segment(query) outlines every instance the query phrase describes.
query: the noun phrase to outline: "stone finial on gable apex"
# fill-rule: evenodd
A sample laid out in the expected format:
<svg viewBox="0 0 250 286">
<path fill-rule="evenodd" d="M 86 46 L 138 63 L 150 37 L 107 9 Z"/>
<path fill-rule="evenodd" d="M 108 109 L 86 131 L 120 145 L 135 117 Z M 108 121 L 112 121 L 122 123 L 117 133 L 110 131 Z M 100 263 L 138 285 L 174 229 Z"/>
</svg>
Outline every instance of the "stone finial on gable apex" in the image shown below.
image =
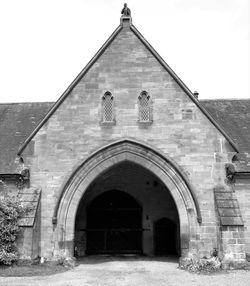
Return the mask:
<svg viewBox="0 0 250 286">
<path fill-rule="evenodd" d="M 131 12 L 129 8 L 128 8 L 126 3 L 124 3 L 124 6 L 121 12 L 122 15 L 127 17 L 131 17 Z"/>
<path fill-rule="evenodd" d="M 121 18 L 121 25 L 124 26 L 128 26 L 132 24 L 131 11 L 127 6 L 126 2 L 125 4 L 124 2 L 124 6 L 121 12 L 121 15 L 122 13 L 120 20 Z"/>
</svg>

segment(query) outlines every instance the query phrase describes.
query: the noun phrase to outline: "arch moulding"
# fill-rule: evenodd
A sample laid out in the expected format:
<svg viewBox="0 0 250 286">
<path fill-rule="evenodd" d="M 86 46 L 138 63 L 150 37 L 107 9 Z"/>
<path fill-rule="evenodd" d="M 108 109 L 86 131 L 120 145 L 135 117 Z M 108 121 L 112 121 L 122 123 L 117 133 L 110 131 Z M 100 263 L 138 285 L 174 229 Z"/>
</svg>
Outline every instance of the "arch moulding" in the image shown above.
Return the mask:
<svg viewBox="0 0 250 286">
<path fill-rule="evenodd" d="M 169 158 L 164 154 L 143 143 L 131 140 L 123 140 L 111 144 L 95 152 L 80 164 L 73 172 L 61 191 L 61 195 L 58 199 L 52 220 L 54 225 L 56 246 L 54 255 L 63 250 L 65 256 L 73 256 L 74 229 L 76 213 L 80 202 L 85 192 L 93 181 L 101 174 L 108 169 L 122 162 L 129 161 L 135 163 L 151 172 L 159 178 L 167 188 L 174 199 L 178 212 L 180 224 L 181 252 L 183 257 L 188 251 L 190 239 L 191 227 L 197 226 L 197 221 L 201 224 L 201 217 L 199 205 L 192 187 L 179 167 Z"/>
</svg>

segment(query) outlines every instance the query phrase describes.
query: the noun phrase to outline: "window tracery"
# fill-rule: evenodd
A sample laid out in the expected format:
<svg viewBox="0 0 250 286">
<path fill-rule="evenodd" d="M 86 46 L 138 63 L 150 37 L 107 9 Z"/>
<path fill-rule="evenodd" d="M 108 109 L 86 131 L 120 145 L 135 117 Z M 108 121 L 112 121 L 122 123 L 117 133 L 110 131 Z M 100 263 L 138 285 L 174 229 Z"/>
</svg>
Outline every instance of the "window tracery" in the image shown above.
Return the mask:
<svg viewBox="0 0 250 286">
<path fill-rule="evenodd" d="M 113 123 L 114 121 L 114 98 L 110 91 L 106 91 L 102 98 L 102 123 Z"/>
<path fill-rule="evenodd" d="M 150 97 L 146 91 L 142 91 L 139 97 L 138 98 L 139 116 L 139 122 L 146 123 L 152 122 L 152 102 Z"/>
</svg>

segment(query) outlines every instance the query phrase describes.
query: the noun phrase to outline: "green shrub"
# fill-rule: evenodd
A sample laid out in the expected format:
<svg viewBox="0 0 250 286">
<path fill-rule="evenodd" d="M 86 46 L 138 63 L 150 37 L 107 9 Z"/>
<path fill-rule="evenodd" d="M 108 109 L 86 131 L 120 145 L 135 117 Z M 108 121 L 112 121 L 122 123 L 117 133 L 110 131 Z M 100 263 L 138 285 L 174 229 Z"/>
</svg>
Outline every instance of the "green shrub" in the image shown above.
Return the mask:
<svg viewBox="0 0 250 286">
<path fill-rule="evenodd" d="M 0 264 L 10 265 L 11 264 L 18 259 L 18 254 L 16 250 L 15 243 L 17 236 L 19 232 L 18 220 L 26 210 L 21 206 L 19 199 L 15 196 L 10 196 L 6 195 L 0 198 Z"/>
<path fill-rule="evenodd" d="M 200 258 L 194 257 L 196 258 L 187 258 L 184 260 L 182 262 L 180 266 L 181 269 L 186 269 L 192 272 L 213 272 L 217 271 L 221 269 L 221 262 L 219 258 L 218 257 L 204 258 Z"/>
</svg>

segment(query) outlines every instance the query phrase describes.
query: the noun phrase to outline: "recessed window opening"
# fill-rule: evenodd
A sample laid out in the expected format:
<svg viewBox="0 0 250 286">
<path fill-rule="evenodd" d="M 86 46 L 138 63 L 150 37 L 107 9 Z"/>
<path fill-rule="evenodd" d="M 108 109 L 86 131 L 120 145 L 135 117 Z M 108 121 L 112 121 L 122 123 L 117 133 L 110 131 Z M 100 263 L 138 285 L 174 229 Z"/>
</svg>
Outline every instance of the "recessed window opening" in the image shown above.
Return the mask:
<svg viewBox="0 0 250 286">
<path fill-rule="evenodd" d="M 114 98 L 111 92 L 107 91 L 102 98 L 102 121 L 103 123 L 107 123 L 114 122 Z"/>
<path fill-rule="evenodd" d="M 138 98 L 139 108 L 139 122 L 151 122 L 152 120 L 152 110 L 151 99 L 147 92 L 143 90 Z"/>
</svg>

